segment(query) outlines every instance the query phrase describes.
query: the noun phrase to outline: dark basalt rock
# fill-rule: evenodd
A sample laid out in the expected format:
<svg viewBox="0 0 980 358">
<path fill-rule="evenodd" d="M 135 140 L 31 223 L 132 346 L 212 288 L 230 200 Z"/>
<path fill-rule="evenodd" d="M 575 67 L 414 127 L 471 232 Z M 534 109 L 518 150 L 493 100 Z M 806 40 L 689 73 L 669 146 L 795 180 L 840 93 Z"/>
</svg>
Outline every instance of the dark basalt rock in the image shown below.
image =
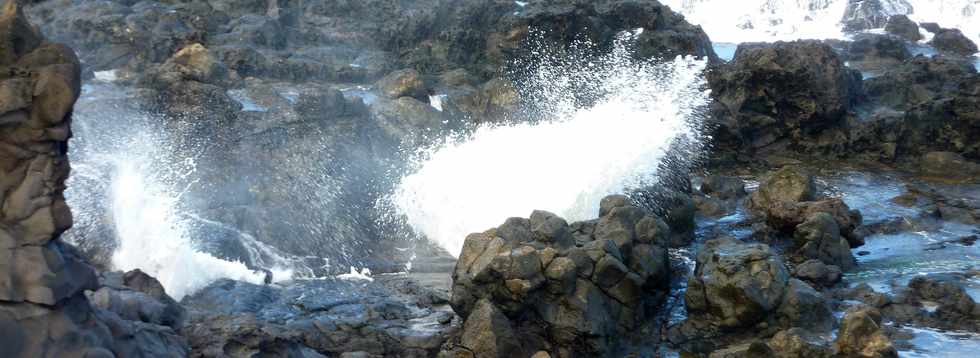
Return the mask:
<svg viewBox="0 0 980 358">
<path fill-rule="evenodd" d="M 741 44 L 732 62 L 708 73 L 708 81 L 716 101 L 712 109 L 718 124 L 714 136 L 717 150 L 745 151 L 749 154 L 780 153 L 787 150 L 816 154 L 841 152 L 847 137 L 846 115 L 855 97 L 860 91 L 860 74 L 855 70 L 847 69 L 830 46 L 816 41 L 798 41 L 770 44 Z"/>
<path fill-rule="evenodd" d="M 793 270 L 793 276 L 810 283 L 816 287 L 830 287 L 841 281 L 842 273 L 840 267 L 833 265 L 828 265 L 820 260 L 812 259 L 804 262 L 796 266 Z"/>
<path fill-rule="evenodd" d="M 401 277 L 379 277 L 372 282 L 325 279 L 290 282 L 275 286 L 262 286 L 228 280 L 220 280 L 184 299 L 181 303 L 188 308 L 188 320 L 181 332 L 188 339 L 194 356 L 230 355 L 248 357 L 255 355 L 282 357 L 321 357 L 355 353 L 381 356 L 432 357 L 452 331 L 458 330 L 447 307 L 428 298 L 436 295 L 425 293 L 426 289 Z"/>
<path fill-rule="evenodd" d="M 941 52 L 947 52 L 951 54 L 963 56 L 970 56 L 978 52 L 977 45 L 968 38 L 958 29 L 943 29 L 936 33 L 929 43 L 934 47 Z"/>
<path fill-rule="evenodd" d="M 866 102 L 860 106 L 874 112 L 873 116 L 881 114 L 890 119 L 889 123 L 881 127 L 879 131 L 866 133 L 893 142 L 896 157 L 918 157 L 926 153 L 936 151 L 955 152 L 972 161 L 980 158 L 979 132 L 977 124 L 980 119 L 980 102 L 976 99 L 980 89 L 980 77 L 970 63 L 955 58 L 943 57 L 917 57 L 895 67 L 880 76 L 865 81 Z"/>
<path fill-rule="evenodd" d="M 750 197 L 748 203 L 748 208 L 756 215 L 765 219 L 767 224 L 778 232 L 793 236 L 791 254 L 795 262 L 803 262 L 810 259 L 817 259 L 829 265 L 834 265 L 846 271 L 856 265 L 849 249 L 863 244 L 863 239 L 857 229 L 862 220 L 860 213 L 851 209 L 838 198 L 817 198 L 812 176 L 792 167 L 784 167 L 770 175 Z"/>
<path fill-rule="evenodd" d="M 766 245 L 743 243 L 733 239 L 725 238 L 706 242 L 697 258 L 697 265 L 693 274 L 689 279 L 685 297 L 688 319 L 670 328 L 667 335 L 672 343 L 690 352 L 710 352 L 724 346 L 753 339 L 770 337 L 781 328 L 802 327 L 819 332 L 828 331 L 833 324 L 833 318 L 827 300 L 819 293 L 802 281 L 790 278 L 789 272 L 781 258 Z"/>
<path fill-rule="evenodd" d="M 885 26 L 885 31 L 890 34 L 897 36 L 911 42 L 917 42 L 923 38 L 919 31 L 917 24 L 904 15 L 894 15 L 889 18 Z"/>
<path fill-rule="evenodd" d="M 921 25 L 920 26 L 927 31 L 931 33 L 935 34 L 939 33 L 942 29 L 937 23 L 931 22 L 924 22 L 919 24 Z"/>
<path fill-rule="evenodd" d="M 846 356 L 856 356 L 878 358 L 898 357 L 897 351 L 883 331 L 881 325 L 882 319 L 881 314 L 878 310 L 868 307 L 855 307 L 847 311 L 842 321 L 838 337 L 834 344 L 835 348 L 839 354 Z"/>
<path fill-rule="evenodd" d="M 591 233 L 581 237 L 575 233 L 582 224 L 569 225 L 553 214 L 537 211 L 528 219 L 511 218 L 499 228 L 468 236 L 453 275 L 452 307 L 465 321 L 460 341 L 442 353 L 480 352 L 476 356 L 498 357 L 531 354 L 544 350 L 555 356 L 610 356 L 651 313 L 646 306 L 664 297 L 669 272 L 666 245 L 666 223 L 631 205 L 623 196 L 610 196 L 602 201 L 601 210 L 604 214 L 594 225 Z"/>
<path fill-rule="evenodd" d="M 100 284 L 94 270 L 74 248 L 62 242 L 59 236 L 72 225 L 72 216 L 63 195 L 69 170 L 67 150 L 73 106 L 80 93 L 80 64 L 74 52 L 66 46 L 48 42 L 28 21 L 16 1 L 5 1 L 0 10 L 0 66 L 5 69 L 0 77 L 0 144 L 0 193 L 0 278 L 0 356 L 7 357 L 182 357 L 188 353 L 187 345 L 172 329 L 180 324 L 180 308 L 162 292 L 155 280 L 135 274 L 127 275 L 123 283 L 131 288 L 108 288 Z M 86 290 L 107 299 L 91 302 L 86 296 Z"/>
<path fill-rule="evenodd" d="M 852 66 L 865 70 L 880 71 L 885 70 L 890 66 L 897 65 L 911 58 L 912 56 L 906 45 L 905 41 L 898 37 L 889 35 L 869 34 L 858 34 L 849 45 L 846 52 L 846 58 Z"/>
</svg>

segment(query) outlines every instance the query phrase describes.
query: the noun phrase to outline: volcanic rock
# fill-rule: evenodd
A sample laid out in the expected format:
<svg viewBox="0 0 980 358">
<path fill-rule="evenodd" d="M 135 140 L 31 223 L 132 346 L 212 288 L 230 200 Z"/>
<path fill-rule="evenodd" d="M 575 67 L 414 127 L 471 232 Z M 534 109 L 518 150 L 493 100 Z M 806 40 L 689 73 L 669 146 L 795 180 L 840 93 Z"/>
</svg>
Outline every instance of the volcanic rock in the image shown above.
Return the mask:
<svg viewBox="0 0 980 358">
<path fill-rule="evenodd" d="M 708 73 L 708 81 L 716 102 L 712 110 L 720 124 L 714 135 L 719 149 L 742 150 L 752 153 L 774 153 L 789 150 L 813 154 L 839 152 L 846 139 L 846 115 L 854 98 L 860 91 L 860 75 L 856 70 L 848 69 L 830 46 L 817 41 L 797 41 L 768 44 L 741 44 L 732 62 Z"/>
<path fill-rule="evenodd" d="M 711 352 L 722 346 L 743 343 L 747 340 L 769 337 L 779 330 L 794 327 L 802 327 L 819 332 L 827 332 L 833 324 L 833 317 L 826 299 L 814 289 L 802 281 L 790 278 L 789 272 L 781 258 L 766 245 L 755 243 L 743 243 L 731 238 L 723 238 L 706 242 L 697 258 L 695 271 L 689 279 L 685 297 L 688 319 L 670 328 L 667 334 L 671 342 L 691 352 Z"/>
<path fill-rule="evenodd" d="M 947 52 L 955 55 L 966 56 L 970 56 L 978 52 L 977 45 L 974 43 L 958 29 L 942 29 L 937 33 L 929 43 L 931 45 L 941 52 Z"/>
<path fill-rule="evenodd" d="M 894 15 L 889 18 L 885 26 L 885 31 L 890 34 L 895 35 L 911 42 L 917 42 L 923 38 L 919 31 L 917 24 L 904 15 Z"/>
<path fill-rule="evenodd" d="M 840 236 L 840 230 L 833 216 L 824 212 L 817 212 L 812 214 L 802 223 L 796 227 L 794 234 L 794 254 L 802 261 L 809 259 L 816 259 L 826 264 L 838 267 L 846 271 L 851 269 L 857 264 L 851 253 L 848 241 Z"/>
<path fill-rule="evenodd" d="M 688 288 L 685 294 L 686 307 L 690 315 L 714 322 L 720 327 L 731 329 L 750 326 L 764 319 L 767 314 L 776 310 L 781 302 L 789 280 L 789 274 L 781 259 L 764 244 L 743 244 L 731 239 L 720 239 L 707 242 L 699 253 L 695 271 L 688 281 Z"/>
<path fill-rule="evenodd" d="M 0 82 L 0 144 L 0 208 L 0 332 L 0 357 L 102 357 L 115 356 L 138 357 L 178 357 L 187 355 L 186 343 L 169 328 L 158 324 L 178 324 L 177 314 L 165 314 L 165 305 L 149 296 L 128 302 L 129 319 L 120 318 L 115 312 L 94 307 L 86 297 L 85 291 L 101 289 L 95 271 L 71 246 L 62 242 L 59 236 L 72 225 L 72 216 L 63 194 L 69 170 L 67 154 L 72 108 L 80 93 L 80 64 L 74 52 L 66 46 L 47 42 L 27 20 L 17 1 L 5 1 L 0 10 L 0 66 L 6 68 Z"/>
<path fill-rule="evenodd" d="M 793 234 L 798 228 L 809 229 L 814 225 L 799 226 L 816 213 L 825 213 L 832 217 L 836 223 L 839 230 L 839 234 L 846 239 L 851 248 L 863 245 L 863 238 L 856 230 L 862 220 L 860 213 L 855 210 L 851 210 L 840 198 L 817 198 L 812 176 L 803 172 L 799 169 L 788 166 L 780 169 L 769 175 L 756 192 L 751 195 L 748 202 L 748 207 L 755 215 L 765 218 L 768 225 L 777 231 L 788 234 Z M 830 262 L 829 264 L 839 264 L 842 262 Z M 802 240 L 798 245 L 803 246 Z"/>
<path fill-rule="evenodd" d="M 897 351 L 881 329 L 881 314 L 878 310 L 868 307 L 855 307 L 847 311 L 842 321 L 838 337 L 834 344 L 838 353 L 846 356 L 883 358 L 890 357 L 898 357 Z"/>
<path fill-rule="evenodd" d="M 601 207 L 602 216 L 595 224 L 591 234 L 576 237 L 575 231 L 582 223 L 568 224 L 553 214 L 536 210 L 529 219 L 511 218 L 498 228 L 468 236 L 454 272 L 451 302 L 454 310 L 465 320 L 459 350 L 477 350 L 494 353 L 487 356 L 511 354 L 530 355 L 539 351 L 547 351 L 553 356 L 580 355 L 607 355 L 648 316 L 644 305 L 656 301 L 664 295 L 668 277 L 668 259 L 665 247 L 666 227 L 662 220 L 631 205 L 621 195 L 604 198 Z M 502 320 L 499 324 L 488 325 L 481 320 Z"/>
<path fill-rule="evenodd" d="M 812 259 L 796 266 L 793 271 L 793 276 L 810 283 L 817 287 L 830 287 L 841 281 L 842 274 L 841 270 L 838 266 L 828 265 L 819 260 Z"/>
</svg>

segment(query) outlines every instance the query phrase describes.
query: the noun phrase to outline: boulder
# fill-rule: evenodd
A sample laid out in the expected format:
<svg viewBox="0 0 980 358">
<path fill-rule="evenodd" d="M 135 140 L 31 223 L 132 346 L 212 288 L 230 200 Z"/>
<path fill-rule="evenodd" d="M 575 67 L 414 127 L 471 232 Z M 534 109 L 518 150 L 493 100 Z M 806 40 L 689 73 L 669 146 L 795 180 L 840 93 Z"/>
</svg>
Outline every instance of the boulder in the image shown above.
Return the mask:
<svg viewBox="0 0 980 358">
<path fill-rule="evenodd" d="M 825 213 L 831 216 L 837 225 L 840 236 L 846 239 L 851 248 L 863 245 L 864 241 L 856 229 L 863 222 L 860 212 L 850 209 L 840 198 L 818 198 L 813 183 L 813 177 L 796 168 L 786 166 L 770 174 L 754 193 L 750 196 L 747 206 L 753 214 L 766 220 L 767 225 L 778 232 L 791 235 L 795 233 L 798 228 L 809 229 L 817 227 L 813 225 L 800 226 L 812 215 L 816 213 Z"/>
<path fill-rule="evenodd" d="M 705 178 L 700 186 L 700 190 L 703 194 L 725 200 L 730 199 L 736 199 L 746 195 L 745 184 L 741 178 L 716 175 L 712 175 Z"/>
<path fill-rule="evenodd" d="M 946 52 L 954 55 L 965 56 L 970 56 L 978 52 L 978 47 L 958 29 L 942 29 L 932 37 L 934 38 L 928 43 L 941 52 Z"/>
<path fill-rule="evenodd" d="M 687 315 L 687 319 L 669 328 L 667 335 L 670 342 L 687 351 L 694 353 L 706 353 L 716 351 L 721 347 L 743 344 L 752 340 L 769 338 L 779 330 L 795 327 L 801 327 L 813 332 L 825 333 L 830 331 L 834 323 L 834 317 L 826 298 L 803 281 L 791 278 L 780 257 L 766 245 L 755 243 L 743 243 L 731 238 L 724 238 L 707 241 L 697 256 L 695 271 L 689 278 L 684 298 Z"/>
<path fill-rule="evenodd" d="M 850 309 L 844 314 L 834 347 L 838 353 L 845 356 L 875 358 L 898 357 L 897 351 L 881 328 L 881 314 L 877 309 L 859 306 Z"/>
<path fill-rule="evenodd" d="M 698 256 L 695 270 L 688 281 L 688 288 L 685 293 L 686 308 L 690 316 L 710 321 L 725 329 L 737 329 L 751 326 L 763 320 L 778 308 L 789 283 L 789 273 L 782 261 L 766 244 L 744 244 L 732 239 L 718 239 L 706 242 Z"/>
<path fill-rule="evenodd" d="M 741 44 L 731 62 L 708 73 L 707 78 L 715 100 L 711 110 L 719 124 L 713 134 L 718 150 L 741 150 L 751 154 L 781 154 L 788 150 L 805 153 L 838 155 L 846 138 L 845 118 L 854 98 L 860 91 L 860 72 L 848 68 L 829 45 L 816 41 L 795 41 L 770 44 Z"/>
<path fill-rule="evenodd" d="M 775 334 L 772 338 L 768 340 L 767 344 L 771 349 L 774 357 L 781 358 L 829 358 L 833 356 L 832 351 L 828 344 L 822 337 L 800 328 L 792 328 L 790 329 L 781 331 Z"/>
<path fill-rule="evenodd" d="M 467 347 L 475 357 L 500 358 L 511 357 L 522 350 L 508 319 L 502 312 L 486 299 L 481 299 L 465 321 L 460 342 L 462 346 Z"/>
<path fill-rule="evenodd" d="M 553 356 L 578 355 L 609 355 L 647 316 L 645 305 L 656 302 L 664 296 L 669 276 L 666 246 L 668 231 L 662 220 L 632 205 L 623 196 L 611 196 L 602 199 L 600 211 L 604 215 L 594 222 L 568 224 L 556 215 L 541 211 L 534 211 L 529 219 L 511 218 L 498 228 L 468 235 L 454 271 L 450 303 L 457 314 L 465 319 L 460 346 L 452 350 L 497 352 L 490 356 L 509 354 L 530 355 L 539 351 L 546 351 Z"/>
<path fill-rule="evenodd" d="M 943 151 L 957 153 L 968 159 L 980 159 L 980 145 L 977 140 L 980 136 L 976 122 L 980 124 L 980 103 L 976 95 L 980 90 L 980 77 L 970 62 L 952 57 L 938 56 L 931 58 L 920 56 L 892 68 L 881 75 L 867 80 L 865 86 L 868 103 L 861 105 L 870 108 L 890 108 L 895 111 L 884 133 L 874 133 L 875 138 L 886 138 L 894 144 L 897 156 L 911 159 L 932 151 Z"/>
<path fill-rule="evenodd" d="M 830 287 L 841 281 L 842 275 L 841 269 L 837 266 L 833 265 L 828 265 L 821 261 L 816 259 L 811 259 L 796 266 L 793 271 L 793 276 L 800 279 L 808 282 L 817 287 Z"/>
<path fill-rule="evenodd" d="M 905 41 L 899 37 L 889 35 L 873 34 L 859 34 L 854 37 L 854 41 L 849 43 L 847 49 L 845 58 L 848 60 L 850 65 L 865 71 L 872 71 L 876 73 L 888 70 L 892 66 L 899 64 L 911 58 L 912 56 L 906 45 Z"/>
<path fill-rule="evenodd" d="M 390 98 L 395 99 L 405 96 L 428 100 L 427 99 L 428 92 L 422 79 L 420 74 L 414 69 L 405 69 L 391 72 L 376 83 L 377 87 L 382 94 Z"/>
<path fill-rule="evenodd" d="M 827 332 L 834 326 L 835 320 L 829 304 L 826 299 L 818 292 L 806 283 L 801 280 L 790 278 L 781 303 L 777 310 L 780 321 L 779 327 L 798 327 L 817 332 Z"/>
<path fill-rule="evenodd" d="M 801 262 L 811 259 L 816 259 L 828 265 L 836 266 L 845 271 L 849 270 L 856 266 L 856 261 L 851 253 L 848 241 L 841 237 L 839 228 L 835 219 L 830 214 L 823 212 L 816 212 L 807 217 L 805 221 L 797 226 L 794 233 L 793 243 L 794 249 L 793 254 Z"/>
<path fill-rule="evenodd" d="M 980 305 L 966 292 L 962 279 L 952 274 L 933 274 L 925 276 L 918 276 L 909 281 L 908 287 L 910 291 L 906 300 L 912 304 L 920 305 L 924 302 L 930 302 L 939 305 L 930 315 L 936 321 L 930 326 L 938 326 L 945 329 L 957 329 L 974 330 L 980 327 Z"/>
<path fill-rule="evenodd" d="M 768 176 L 765 181 L 759 186 L 758 190 L 751 195 L 749 203 L 751 209 L 764 211 L 777 206 L 794 204 L 796 203 L 815 200 L 816 196 L 816 190 L 813 177 L 796 168 L 787 166 L 780 169 Z"/>
<path fill-rule="evenodd" d="M 905 15 L 894 15 L 889 17 L 885 26 L 885 31 L 890 34 L 897 36 L 911 42 L 917 42 L 923 38 L 919 31 L 918 26 L 915 22 L 911 20 Z"/>
</svg>

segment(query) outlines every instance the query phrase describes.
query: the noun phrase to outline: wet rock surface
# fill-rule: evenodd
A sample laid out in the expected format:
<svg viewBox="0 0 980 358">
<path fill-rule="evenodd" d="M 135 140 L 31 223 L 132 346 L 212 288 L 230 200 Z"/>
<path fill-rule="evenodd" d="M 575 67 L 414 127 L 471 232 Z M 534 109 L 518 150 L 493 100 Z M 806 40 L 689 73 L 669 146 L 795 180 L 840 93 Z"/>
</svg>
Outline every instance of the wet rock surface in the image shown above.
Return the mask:
<svg viewBox="0 0 980 358">
<path fill-rule="evenodd" d="M 668 233 L 661 219 L 629 204 L 625 197 L 613 196 L 602 200 L 600 211 L 603 215 L 591 224 L 591 233 L 581 235 L 572 233 L 579 223 L 570 224 L 551 213 L 536 211 L 528 219 L 511 218 L 498 228 L 468 236 L 453 275 L 452 304 L 454 311 L 465 321 L 459 341 L 443 354 L 461 354 L 468 351 L 480 357 L 500 357 L 514 355 L 530 355 L 538 351 L 546 351 L 557 357 L 585 355 L 612 356 L 627 340 L 631 332 L 653 317 L 652 307 L 664 297 L 669 275 L 669 263 L 666 249 Z"/>
<path fill-rule="evenodd" d="M 445 293 L 439 293 L 403 276 L 379 277 L 373 281 L 349 280 L 331 278 L 288 282 L 279 285 L 265 286 L 227 280 L 221 280 L 182 300 L 181 304 L 187 308 L 188 318 L 181 332 L 188 340 L 194 356 L 210 357 L 225 354 L 240 356 L 314 357 L 359 354 L 374 356 L 432 357 L 450 334 L 459 328 L 454 322 Z"/>
<path fill-rule="evenodd" d="M 732 62 L 708 74 L 709 84 L 717 101 L 712 110 L 719 123 L 715 136 L 715 143 L 725 149 L 747 151 L 751 153 L 771 153 L 789 150 L 808 153 L 838 151 L 839 137 L 846 137 L 844 115 L 851 106 L 854 96 L 860 91 L 860 76 L 856 71 L 846 68 L 830 46 L 816 41 L 798 41 L 770 44 L 741 44 Z"/>
<path fill-rule="evenodd" d="M 0 332 L 0 355 L 7 357 L 104 357 L 119 356 L 142 357 L 178 357 L 187 354 L 186 342 L 171 329 L 179 320 L 177 313 L 167 311 L 157 297 L 125 298 L 117 304 L 100 305 L 86 297 L 86 292 L 109 290 L 100 283 L 95 271 L 72 246 L 62 242 L 58 236 L 72 225 L 72 216 L 63 195 L 69 170 L 67 154 L 72 108 L 80 93 L 80 64 L 74 52 L 64 45 L 48 42 L 27 19 L 17 2 L 5 1 L 0 10 L 0 64 L 4 69 L 0 84 L 0 144 L 1 201 L 0 220 Z M 137 285 L 143 289 L 152 285 L 148 279 Z"/>
</svg>

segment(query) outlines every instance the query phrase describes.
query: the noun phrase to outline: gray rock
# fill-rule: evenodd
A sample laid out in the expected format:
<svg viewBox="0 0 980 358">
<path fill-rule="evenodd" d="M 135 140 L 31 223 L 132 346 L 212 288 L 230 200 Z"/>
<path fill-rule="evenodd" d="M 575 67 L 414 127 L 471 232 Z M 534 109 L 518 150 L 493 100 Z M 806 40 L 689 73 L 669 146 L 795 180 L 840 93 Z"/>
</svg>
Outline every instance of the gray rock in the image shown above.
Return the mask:
<svg viewBox="0 0 980 358">
<path fill-rule="evenodd" d="M 798 327 L 817 332 L 827 332 L 833 327 L 835 319 L 827 300 L 818 292 L 804 282 L 796 279 L 790 279 L 781 303 L 777 311 L 782 321 L 781 327 Z"/>
<path fill-rule="evenodd" d="M 881 313 L 874 308 L 862 307 L 855 307 L 846 312 L 841 322 L 839 333 L 834 345 L 838 353 L 848 356 L 873 357 L 877 358 L 898 357 L 897 351 L 881 328 Z"/>
<path fill-rule="evenodd" d="M 716 102 L 712 107 L 718 126 L 712 133 L 716 149 L 738 151 L 747 155 L 784 155 L 789 148 L 794 152 L 833 155 L 840 152 L 847 140 L 845 115 L 852 106 L 852 100 L 860 91 L 861 76 L 857 70 L 849 69 L 829 45 L 816 41 L 795 41 L 770 44 L 741 43 L 732 62 L 708 73 L 707 78 Z"/>
<path fill-rule="evenodd" d="M 912 42 L 917 42 L 923 38 L 919 31 L 917 24 L 904 15 L 892 15 L 888 20 L 885 26 L 885 30 L 887 33 L 895 35 Z"/>
<path fill-rule="evenodd" d="M 958 29 L 943 29 L 934 35 L 933 39 L 928 43 L 940 51 L 961 56 L 970 56 L 978 52 L 978 47 Z"/>
<path fill-rule="evenodd" d="M 741 178 L 716 175 L 712 175 L 705 178 L 700 187 L 700 191 L 706 195 L 722 199 L 735 199 L 746 195 L 745 184 Z"/>
<path fill-rule="evenodd" d="M 851 252 L 849 242 L 840 236 L 840 230 L 835 220 L 831 215 L 824 212 L 817 212 L 808 217 L 804 222 L 797 226 L 793 240 L 795 248 L 794 254 L 799 257 L 800 262 L 810 259 L 816 259 L 828 265 L 836 266 L 845 271 L 849 270 L 856 266 L 856 261 Z"/>
<path fill-rule="evenodd" d="M 390 98 L 395 99 L 405 96 L 412 97 L 419 99 L 427 99 L 428 92 L 425 87 L 425 84 L 420 75 L 415 69 L 404 69 L 402 70 L 394 71 L 390 73 L 377 82 L 376 85 L 382 94 Z"/>
<path fill-rule="evenodd" d="M 503 313 L 487 300 L 479 300 L 474 309 L 467 318 L 462 331 L 461 344 L 472 352 L 476 357 L 501 358 L 511 357 L 522 350 L 516 337 L 510 322 Z"/>
<path fill-rule="evenodd" d="M 828 358 L 833 356 L 829 343 L 817 335 L 799 328 L 793 328 L 781 331 L 775 334 L 767 343 L 773 352 L 773 356 L 779 358 Z"/>
<path fill-rule="evenodd" d="M 841 269 L 833 265 L 828 265 L 819 260 L 811 259 L 797 266 L 794 271 L 794 276 L 800 279 L 808 282 L 817 287 L 830 287 L 841 281 L 842 274 Z"/>
<path fill-rule="evenodd" d="M 495 230 L 468 235 L 453 275 L 451 305 L 458 315 L 465 317 L 464 332 L 472 325 L 488 332 L 470 335 L 487 339 L 469 338 L 471 342 L 499 342 L 482 344 L 488 352 L 517 352 L 494 337 L 518 336 L 521 355 L 566 346 L 563 354 L 608 355 L 617 348 L 616 344 L 630 334 L 645 317 L 644 306 L 655 302 L 664 296 L 670 272 L 667 251 L 661 244 L 668 231 L 661 220 L 626 202 L 623 197 L 608 197 L 603 200 L 605 214 L 595 222 L 593 231 L 581 223 L 565 224 L 564 220 L 548 212 L 534 211 L 530 219 L 512 218 Z M 456 356 L 472 349 L 465 343 L 443 350 L 442 355 Z M 472 321 L 490 319 L 486 312 L 500 312 L 506 324 Z M 569 240 L 554 240 L 555 236 L 569 238 L 577 234 L 575 245 Z M 474 313 L 480 305 L 491 306 L 478 315 Z"/>
<path fill-rule="evenodd" d="M 789 273 L 782 261 L 766 244 L 745 244 L 732 239 L 718 239 L 706 242 L 697 258 L 697 264 L 694 274 L 689 278 L 685 298 L 688 313 L 692 316 L 702 318 L 726 329 L 733 329 L 751 326 L 765 319 L 768 314 L 775 311 L 780 304 L 789 280 Z"/>
</svg>

